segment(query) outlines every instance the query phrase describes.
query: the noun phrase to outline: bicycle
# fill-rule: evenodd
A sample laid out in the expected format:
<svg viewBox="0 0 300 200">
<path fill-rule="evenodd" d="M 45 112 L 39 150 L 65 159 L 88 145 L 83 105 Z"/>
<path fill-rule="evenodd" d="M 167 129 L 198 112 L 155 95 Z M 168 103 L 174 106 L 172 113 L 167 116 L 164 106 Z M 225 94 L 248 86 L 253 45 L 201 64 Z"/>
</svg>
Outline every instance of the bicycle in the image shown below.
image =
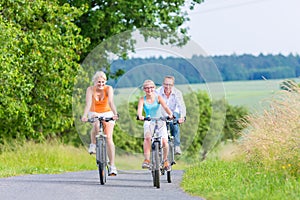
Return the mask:
<svg viewBox="0 0 300 200">
<path fill-rule="evenodd" d="M 109 172 L 108 162 L 107 153 L 106 135 L 104 134 L 103 127 L 103 121 L 104 121 L 108 122 L 113 120 L 113 118 L 111 117 L 107 118 L 99 116 L 100 117 L 95 117 L 88 119 L 88 122 L 93 123 L 97 120 L 99 121 L 99 131 L 97 135 L 96 136 L 96 162 L 98 167 L 100 182 L 101 185 L 104 185 L 106 183 L 106 179 L 107 175 Z"/>
<path fill-rule="evenodd" d="M 164 175 L 166 170 L 167 172 L 167 177 L 169 184 L 171 181 L 171 167 L 169 171 L 164 168 L 163 152 L 162 141 L 162 137 L 160 133 L 159 135 L 159 129 L 158 122 L 161 121 L 167 122 L 165 121 L 169 120 L 169 117 L 162 117 L 156 118 L 147 117 L 143 119 L 145 120 L 143 121 L 153 121 L 155 122 L 155 126 L 151 137 L 151 151 L 152 149 L 150 160 L 150 166 L 149 170 L 151 170 L 153 181 L 153 186 L 159 188 L 160 188 L 160 175 Z M 137 120 L 139 120 L 139 118 L 137 115 Z"/>
<path fill-rule="evenodd" d="M 175 124 L 179 124 L 178 120 L 176 119 L 167 119 L 166 122 L 167 129 L 168 139 L 169 148 L 168 159 L 171 165 L 171 166 L 176 164 L 175 159 L 175 153 L 174 136 L 171 135 L 171 130 L 170 125 L 172 122 L 175 126 Z M 171 171 L 167 171 L 167 182 L 170 183 L 171 183 Z"/>
</svg>

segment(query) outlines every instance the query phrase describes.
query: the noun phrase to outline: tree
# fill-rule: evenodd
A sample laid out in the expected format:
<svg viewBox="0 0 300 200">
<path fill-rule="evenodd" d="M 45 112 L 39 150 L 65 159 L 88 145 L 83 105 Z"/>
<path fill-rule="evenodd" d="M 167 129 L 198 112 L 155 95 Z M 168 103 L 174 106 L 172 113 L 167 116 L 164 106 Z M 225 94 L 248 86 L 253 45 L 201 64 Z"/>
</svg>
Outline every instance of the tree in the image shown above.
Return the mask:
<svg viewBox="0 0 300 200">
<path fill-rule="evenodd" d="M 84 10 L 73 8 L 68 5 L 60 6 L 54 1 L 48 1 L 38 0 L 34 1 L 16 0 L 12 1 L 0 0 L 0 14 L 1 43 L 0 50 L 0 81 L 0 118 L 2 122 L 0 125 L 1 132 L 0 143 L 6 140 L 17 138 L 32 139 L 40 141 L 48 137 L 55 136 L 67 130 L 72 126 L 71 109 L 73 84 L 77 71 L 80 66 L 78 63 L 80 54 L 89 42 L 80 35 L 80 30 L 74 23 L 75 19 L 81 15 Z"/>
<path fill-rule="evenodd" d="M 136 0 L 127 1 L 123 0 L 106 1 L 100 0 L 60 0 L 61 5 L 68 3 L 72 6 L 79 8 L 83 6 L 87 7 L 88 11 L 79 18 L 76 23 L 82 30 L 82 35 L 85 37 L 90 38 L 91 42 L 82 58 L 102 42 L 112 36 L 125 31 L 132 31 L 138 28 L 153 28 L 161 30 L 163 32 L 158 36 L 157 33 L 143 32 L 143 36 L 161 37 L 164 40 L 172 43 L 183 44 L 188 41 L 187 28 L 182 25 L 189 20 L 187 13 L 183 9 L 184 6 L 189 6 L 190 9 L 193 9 L 195 5 L 204 1 L 202 0 L 193 0 L 188 3 L 183 0 L 142 0 L 144 1 Z M 127 57 L 123 50 L 134 50 L 134 43 L 112 43 L 110 49 L 116 54 L 122 57 Z M 182 38 L 177 37 L 177 31 L 185 36 Z"/>
</svg>

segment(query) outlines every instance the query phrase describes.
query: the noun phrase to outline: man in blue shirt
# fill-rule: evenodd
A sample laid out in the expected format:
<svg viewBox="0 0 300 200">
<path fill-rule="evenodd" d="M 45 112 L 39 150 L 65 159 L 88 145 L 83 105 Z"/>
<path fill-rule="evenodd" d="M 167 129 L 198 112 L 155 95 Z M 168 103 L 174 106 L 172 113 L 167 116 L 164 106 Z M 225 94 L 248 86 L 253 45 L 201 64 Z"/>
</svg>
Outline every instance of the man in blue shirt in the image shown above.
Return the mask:
<svg viewBox="0 0 300 200">
<path fill-rule="evenodd" d="M 186 108 L 183 97 L 181 91 L 174 87 L 175 79 L 173 76 L 165 76 L 163 82 L 163 86 L 157 89 L 157 93 L 161 96 L 162 96 L 165 101 L 167 105 L 170 109 L 177 120 L 178 118 L 179 123 L 183 123 L 185 121 L 186 113 Z M 171 123 L 170 129 L 172 137 L 173 136 L 174 136 L 175 154 L 179 156 L 182 152 L 181 153 L 180 142 L 180 129 L 178 124 L 173 124 Z"/>
</svg>

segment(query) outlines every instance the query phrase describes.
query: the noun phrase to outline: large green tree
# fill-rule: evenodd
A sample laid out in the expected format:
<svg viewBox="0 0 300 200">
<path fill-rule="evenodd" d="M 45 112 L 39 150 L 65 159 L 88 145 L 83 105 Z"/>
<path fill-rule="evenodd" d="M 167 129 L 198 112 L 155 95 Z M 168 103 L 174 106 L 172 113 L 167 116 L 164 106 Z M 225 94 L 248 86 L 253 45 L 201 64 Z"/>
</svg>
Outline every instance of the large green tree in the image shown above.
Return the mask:
<svg viewBox="0 0 300 200">
<path fill-rule="evenodd" d="M 165 42 L 175 43 L 178 45 L 183 45 L 188 39 L 187 27 L 183 24 L 189 20 L 186 9 L 194 9 L 195 5 L 204 1 L 202 0 L 193 0 L 189 1 L 181 0 L 130 0 L 132 1 L 123 0 L 60 0 L 61 4 L 69 3 L 69 4 L 78 8 L 84 6 L 88 8 L 88 11 L 79 18 L 76 23 L 82 30 L 82 36 L 90 38 L 91 42 L 85 53 L 89 53 L 93 49 L 102 42 L 110 37 L 125 31 L 132 31 L 138 28 L 153 28 L 158 29 L 162 32 L 157 36 L 157 32 L 152 33 L 148 31 L 142 33 L 145 36 L 160 37 Z M 118 55 L 127 57 L 123 50 L 134 49 L 133 43 L 126 43 L 118 42 L 110 45 L 116 45 L 109 48 Z M 180 31 L 182 37 L 177 37 L 178 35 L 173 33 L 179 33 Z"/>
<path fill-rule="evenodd" d="M 68 6 L 70 5 L 59 6 L 56 1 L 51 1 L 37 0 L 33 1 L 21 0 L 0 0 L 0 31 L 1 29 L 0 42 L 0 118 L 1 122 L 0 127 L 1 132 L 0 139 L 0 143 L 6 140 L 15 138 L 34 139 L 39 141 L 63 132 L 71 127 L 72 123 L 71 112 L 71 98 L 75 76 L 80 65 L 78 63 L 80 56 L 80 52 L 90 43 L 80 35 L 80 30 L 74 22 L 85 11 Z"/>
</svg>

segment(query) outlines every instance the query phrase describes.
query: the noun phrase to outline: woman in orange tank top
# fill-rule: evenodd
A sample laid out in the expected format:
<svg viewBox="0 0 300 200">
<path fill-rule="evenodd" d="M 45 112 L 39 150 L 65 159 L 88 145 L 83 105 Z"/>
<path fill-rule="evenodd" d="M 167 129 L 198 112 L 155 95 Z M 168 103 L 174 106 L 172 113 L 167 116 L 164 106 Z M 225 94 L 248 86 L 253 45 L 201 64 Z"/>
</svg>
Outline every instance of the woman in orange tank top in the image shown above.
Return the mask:
<svg viewBox="0 0 300 200">
<path fill-rule="evenodd" d="M 86 93 L 86 103 L 82 119 L 82 121 L 87 122 L 89 118 L 97 116 L 111 117 L 115 120 L 119 119 L 118 118 L 116 107 L 113 100 L 113 88 L 106 84 L 107 78 L 104 72 L 99 71 L 95 73 L 93 79 L 94 85 L 87 88 Z M 110 162 L 110 175 L 117 175 L 117 171 L 114 163 L 115 155 L 115 146 L 113 140 L 113 132 L 115 121 L 111 121 L 107 122 L 104 121 L 104 133 L 106 134 L 107 138 L 108 155 Z M 93 122 L 93 128 L 91 131 L 91 142 L 89 150 L 89 153 L 96 153 L 96 135 L 99 131 L 99 121 Z"/>
</svg>

